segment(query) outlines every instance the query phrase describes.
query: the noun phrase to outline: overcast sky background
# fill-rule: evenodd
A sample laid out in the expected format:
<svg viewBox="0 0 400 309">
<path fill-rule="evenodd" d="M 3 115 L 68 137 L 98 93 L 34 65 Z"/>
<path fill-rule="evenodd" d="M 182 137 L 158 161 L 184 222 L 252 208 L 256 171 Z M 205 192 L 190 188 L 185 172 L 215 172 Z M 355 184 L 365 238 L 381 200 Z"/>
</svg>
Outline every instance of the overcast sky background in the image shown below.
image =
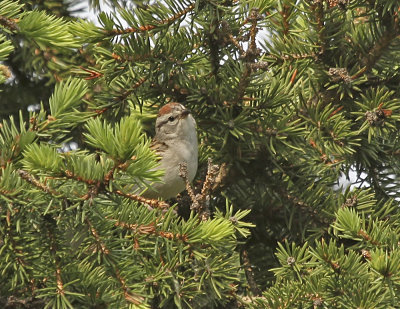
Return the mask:
<svg viewBox="0 0 400 309">
<path fill-rule="evenodd" d="M 79 14 L 74 14 L 77 16 L 85 19 L 89 19 L 95 23 L 97 25 L 101 25 L 99 24 L 97 16 L 99 12 L 96 13 L 93 9 L 89 7 L 89 0 L 85 0 L 73 7 L 74 8 L 78 8 L 82 9 L 83 8 L 82 12 L 77 13 Z M 105 3 L 104 1 L 100 1 L 100 12 L 112 12 L 112 8 Z"/>
</svg>

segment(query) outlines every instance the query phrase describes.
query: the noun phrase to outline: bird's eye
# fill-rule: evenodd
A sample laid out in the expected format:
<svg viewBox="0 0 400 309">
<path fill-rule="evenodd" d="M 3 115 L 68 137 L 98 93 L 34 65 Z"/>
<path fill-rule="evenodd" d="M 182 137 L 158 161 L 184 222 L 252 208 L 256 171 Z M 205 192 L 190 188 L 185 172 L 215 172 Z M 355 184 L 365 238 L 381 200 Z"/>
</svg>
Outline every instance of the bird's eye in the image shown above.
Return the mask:
<svg viewBox="0 0 400 309">
<path fill-rule="evenodd" d="M 175 119 L 175 117 L 171 116 L 168 118 L 168 121 L 173 122 Z"/>
</svg>

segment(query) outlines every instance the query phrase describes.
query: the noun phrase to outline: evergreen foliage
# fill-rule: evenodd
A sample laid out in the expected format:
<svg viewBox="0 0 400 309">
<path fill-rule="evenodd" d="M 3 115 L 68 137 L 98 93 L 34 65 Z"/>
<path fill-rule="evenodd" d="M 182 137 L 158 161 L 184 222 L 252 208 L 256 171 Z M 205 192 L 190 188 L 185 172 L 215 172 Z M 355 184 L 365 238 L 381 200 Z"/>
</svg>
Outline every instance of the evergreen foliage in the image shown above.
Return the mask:
<svg viewBox="0 0 400 309">
<path fill-rule="evenodd" d="M 400 301 L 400 186 L 399 175 L 400 79 L 400 3 L 396 0 L 281 0 L 229 1 L 225 0 L 107 1 L 116 9 L 110 13 L 98 12 L 99 26 L 90 21 L 70 17 L 70 8 L 58 0 L 42 1 L 0 1 L 0 61 L 1 103 L 21 110 L 4 110 L 10 117 L 2 120 L 0 131 L 0 307 L 15 308 L 333 308 L 397 308 Z M 200 166 L 193 190 L 170 201 L 146 200 L 133 188 L 159 180 L 163 173 L 155 170 L 158 158 L 149 148 L 152 123 L 159 107 L 170 101 L 181 102 L 193 111 L 197 122 L 200 145 Z M 20 89 L 19 103 L 15 105 L 8 89 Z M 26 113 L 26 106 L 40 102 L 40 109 Z M 66 151 L 66 143 L 77 142 L 79 149 Z M 89 1 L 99 11 L 99 1 Z M 33 84 L 41 94 L 28 90 Z"/>
</svg>

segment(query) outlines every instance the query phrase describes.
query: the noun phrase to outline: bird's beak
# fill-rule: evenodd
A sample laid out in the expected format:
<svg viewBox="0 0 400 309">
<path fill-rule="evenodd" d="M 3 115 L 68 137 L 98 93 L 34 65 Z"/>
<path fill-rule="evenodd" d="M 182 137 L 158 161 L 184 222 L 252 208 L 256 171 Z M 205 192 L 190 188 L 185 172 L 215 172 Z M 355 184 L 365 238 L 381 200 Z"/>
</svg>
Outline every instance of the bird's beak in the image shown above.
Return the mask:
<svg viewBox="0 0 400 309">
<path fill-rule="evenodd" d="M 184 109 L 181 114 L 181 118 L 185 118 L 192 112 L 188 109 Z"/>
</svg>

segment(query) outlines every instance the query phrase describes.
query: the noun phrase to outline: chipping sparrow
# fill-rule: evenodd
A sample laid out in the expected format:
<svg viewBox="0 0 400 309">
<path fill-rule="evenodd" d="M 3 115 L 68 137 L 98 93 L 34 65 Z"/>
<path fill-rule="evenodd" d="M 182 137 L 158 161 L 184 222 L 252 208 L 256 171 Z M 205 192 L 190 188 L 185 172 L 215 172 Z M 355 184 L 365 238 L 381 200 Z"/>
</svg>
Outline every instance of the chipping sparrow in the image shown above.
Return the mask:
<svg viewBox="0 0 400 309">
<path fill-rule="evenodd" d="M 196 128 L 196 123 L 189 110 L 179 103 L 169 103 L 162 107 L 159 111 L 156 123 L 156 134 L 150 146 L 161 158 L 160 165 L 156 168 L 165 170 L 165 174 L 161 182 L 152 184 L 145 192 L 141 194 L 143 197 L 168 199 L 174 197 L 185 189 L 185 184 L 183 180 L 180 176 L 180 163 L 187 163 L 188 179 L 191 183 L 196 173 L 198 164 L 198 146 Z"/>
</svg>

